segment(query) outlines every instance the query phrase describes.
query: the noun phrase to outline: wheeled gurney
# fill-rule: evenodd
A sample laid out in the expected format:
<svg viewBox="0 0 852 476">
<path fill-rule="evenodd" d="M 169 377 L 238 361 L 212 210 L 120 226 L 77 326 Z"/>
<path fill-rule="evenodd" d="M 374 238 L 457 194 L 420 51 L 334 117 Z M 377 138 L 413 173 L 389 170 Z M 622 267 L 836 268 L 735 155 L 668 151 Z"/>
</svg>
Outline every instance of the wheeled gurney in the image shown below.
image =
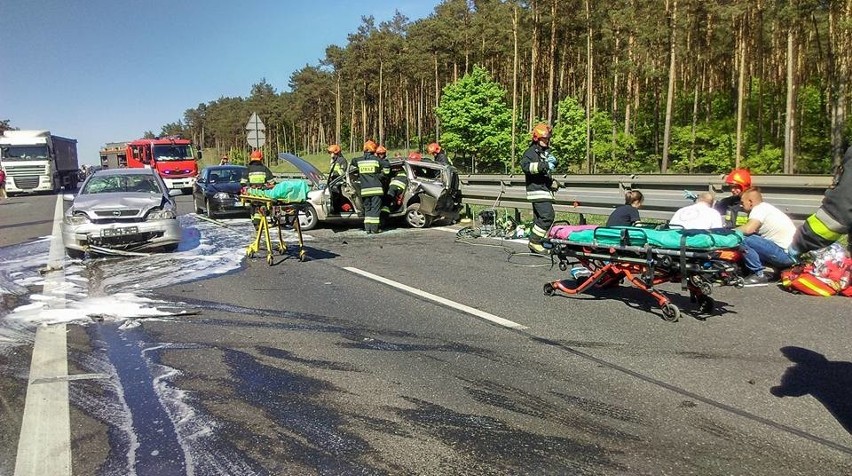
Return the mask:
<svg viewBox="0 0 852 476">
<path fill-rule="evenodd" d="M 273 254 L 276 249 L 281 255 L 286 253 L 287 248 L 283 236 L 282 228 L 287 224 L 291 224 L 297 236 L 298 242 L 298 259 L 304 262 L 307 258 L 298 214 L 305 211 L 308 187 L 306 182 L 302 180 L 290 180 L 279 183 L 272 190 L 248 189 L 244 190 L 239 197 L 244 206 L 249 206 L 252 211 L 253 221 L 255 216 L 259 217 L 254 238 L 245 251 L 248 257 L 253 257 L 260 251 L 262 244 L 266 247 L 267 254 L 266 258 L 269 265 L 273 265 Z M 278 229 L 278 241 L 274 249 L 270 234 L 270 223 Z"/>
<path fill-rule="evenodd" d="M 711 313 L 714 308 L 714 300 L 710 297 L 714 285 L 730 285 L 741 287 L 744 283 L 738 272 L 739 248 L 743 236 L 738 232 L 717 230 L 713 233 L 707 231 L 674 229 L 659 230 L 631 227 L 600 227 L 570 233 L 566 239 L 546 238 L 545 245 L 551 247 L 553 256 L 557 257 L 561 271 L 567 271 L 572 258 L 592 273 L 586 280 L 573 281 L 574 288 L 567 279 L 545 283 L 543 291 L 547 295 L 554 295 L 558 291 L 571 295 L 581 293 L 593 287 L 608 288 L 616 286 L 624 280 L 655 298 L 666 321 L 676 322 L 680 316 L 680 309 L 665 295 L 656 289 L 657 285 L 668 282 L 680 282 L 683 290 L 689 289 L 691 301 L 698 303 L 700 313 Z"/>
</svg>

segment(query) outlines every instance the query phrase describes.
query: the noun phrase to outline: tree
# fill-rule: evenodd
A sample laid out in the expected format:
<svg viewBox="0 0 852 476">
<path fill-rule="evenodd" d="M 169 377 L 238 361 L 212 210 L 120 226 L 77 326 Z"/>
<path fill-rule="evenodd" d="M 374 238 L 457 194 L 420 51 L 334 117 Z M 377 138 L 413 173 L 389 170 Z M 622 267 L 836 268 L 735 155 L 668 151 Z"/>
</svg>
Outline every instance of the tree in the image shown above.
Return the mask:
<svg viewBox="0 0 852 476">
<path fill-rule="evenodd" d="M 486 70 L 476 64 L 472 71 L 453 84 L 446 86 L 443 90 L 440 104 L 436 111 L 443 128 L 441 139 L 444 147 L 456 153 L 456 157 L 471 158 L 471 172 L 477 171 L 477 160 L 481 169 L 492 170 L 505 168 L 511 160 L 507 153 L 511 146 L 511 111 L 506 102 L 506 91 L 492 79 Z"/>
<path fill-rule="evenodd" d="M 10 120 L 6 119 L 4 120 L 0 120 L 0 133 L 1 133 L 7 130 L 16 130 L 16 128 L 12 127 L 10 124 Z"/>
</svg>

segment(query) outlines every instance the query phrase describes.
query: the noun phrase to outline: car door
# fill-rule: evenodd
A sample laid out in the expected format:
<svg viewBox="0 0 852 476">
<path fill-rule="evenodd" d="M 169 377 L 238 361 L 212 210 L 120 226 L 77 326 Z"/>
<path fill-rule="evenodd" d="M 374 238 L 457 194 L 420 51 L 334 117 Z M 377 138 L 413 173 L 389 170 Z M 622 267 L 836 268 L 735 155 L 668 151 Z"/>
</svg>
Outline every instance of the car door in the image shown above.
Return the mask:
<svg viewBox="0 0 852 476">
<path fill-rule="evenodd" d="M 193 195 L 194 205 L 196 210 L 203 209 L 203 205 L 205 202 L 205 188 L 209 174 L 209 169 L 205 168 L 200 173 L 198 178 L 195 183 L 193 187 Z"/>
</svg>

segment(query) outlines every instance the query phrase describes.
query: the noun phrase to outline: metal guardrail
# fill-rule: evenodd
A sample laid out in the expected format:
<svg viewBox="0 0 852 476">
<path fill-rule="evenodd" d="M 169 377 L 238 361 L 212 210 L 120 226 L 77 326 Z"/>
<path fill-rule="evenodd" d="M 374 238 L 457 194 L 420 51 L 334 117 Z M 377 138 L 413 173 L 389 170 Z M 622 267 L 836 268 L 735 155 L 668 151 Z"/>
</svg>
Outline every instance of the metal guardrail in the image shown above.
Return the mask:
<svg viewBox="0 0 852 476">
<path fill-rule="evenodd" d="M 650 174 L 646 175 L 561 175 L 553 177 L 562 185 L 556 193 L 554 207 L 557 211 L 607 215 L 617 206 L 624 204 L 624 192 L 635 188 L 643 193 L 645 200 L 640 213 L 644 218 L 669 219 L 676 210 L 691 203 L 682 196 L 685 189 L 695 192 L 710 191 L 721 197 L 729 195 L 725 190 L 724 175 L 683 175 Z M 765 200 L 782 210 L 795 220 L 803 220 L 820 206 L 825 189 L 831 184 L 832 177 L 823 175 L 801 175 L 793 176 L 771 175 L 752 175 L 753 184 L 762 188 Z M 531 205 L 525 199 L 524 175 L 460 175 L 464 203 L 468 204 L 520 209 L 531 209 Z"/>
<path fill-rule="evenodd" d="M 721 198 L 728 195 L 722 174 L 698 174 L 682 175 L 660 174 L 622 175 L 600 175 L 579 174 L 553 176 L 562 186 L 555 196 L 555 211 L 603 215 L 609 215 L 615 207 L 624 204 L 624 193 L 635 188 L 643 193 L 645 200 L 640 213 L 645 218 L 670 219 L 676 210 L 691 203 L 683 195 L 684 189 L 694 192 L 711 191 Z M 832 183 L 832 175 L 752 175 L 753 184 L 761 188 L 765 200 L 782 210 L 795 220 L 803 220 L 816 211 L 820 205 L 825 191 Z M 526 200 L 524 175 L 495 175 L 459 174 L 464 204 L 519 209 L 531 209 L 531 204 Z M 301 178 L 302 174 L 275 174 L 284 178 Z"/>
</svg>

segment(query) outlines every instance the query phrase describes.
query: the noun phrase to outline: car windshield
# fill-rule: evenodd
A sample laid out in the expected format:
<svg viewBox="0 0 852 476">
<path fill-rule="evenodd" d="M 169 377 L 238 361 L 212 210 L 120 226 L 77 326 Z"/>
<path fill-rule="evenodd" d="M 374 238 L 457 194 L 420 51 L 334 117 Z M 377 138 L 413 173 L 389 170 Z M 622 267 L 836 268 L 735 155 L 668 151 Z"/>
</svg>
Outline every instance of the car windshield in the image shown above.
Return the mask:
<svg viewBox="0 0 852 476">
<path fill-rule="evenodd" d="M 193 160 L 192 147 L 188 145 L 154 145 L 154 156 L 156 161 Z"/>
<path fill-rule="evenodd" d="M 211 183 L 239 183 L 243 179 L 247 179 L 247 169 L 227 168 L 229 169 L 215 169 L 210 171 L 208 179 Z"/>
<path fill-rule="evenodd" d="M 2 146 L 2 158 L 9 161 L 43 159 L 47 158 L 48 154 L 46 145 L 36 145 L 32 146 Z"/>
<path fill-rule="evenodd" d="M 90 194 L 113 193 L 125 192 L 146 193 L 162 193 L 155 177 L 148 175 L 105 175 L 101 176 L 93 176 L 85 185 L 79 194 Z"/>
</svg>

